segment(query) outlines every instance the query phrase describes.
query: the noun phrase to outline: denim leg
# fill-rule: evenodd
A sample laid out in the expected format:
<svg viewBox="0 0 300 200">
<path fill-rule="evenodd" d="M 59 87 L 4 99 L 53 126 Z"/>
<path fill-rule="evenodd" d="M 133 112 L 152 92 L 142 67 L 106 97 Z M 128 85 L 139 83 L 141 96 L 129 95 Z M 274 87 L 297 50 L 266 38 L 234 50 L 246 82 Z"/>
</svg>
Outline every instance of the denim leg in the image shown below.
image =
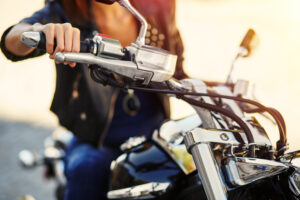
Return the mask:
<svg viewBox="0 0 300 200">
<path fill-rule="evenodd" d="M 65 162 L 66 166 L 65 171 L 67 179 L 67 187 L 65 195 L 65 200 L 93 200 L 106 199 L 106 194 L 108 190 L 108 184 L 110 172 L 110 165 L 111 161 L 117 157 L 119 153 L 119 150 L 110 149 L 106 147 L 102 147 L 99 149 L 94 148 L 88 144 L 80 142 L 76 137 L 72 142 L 67 154 Z"/>
</svg>

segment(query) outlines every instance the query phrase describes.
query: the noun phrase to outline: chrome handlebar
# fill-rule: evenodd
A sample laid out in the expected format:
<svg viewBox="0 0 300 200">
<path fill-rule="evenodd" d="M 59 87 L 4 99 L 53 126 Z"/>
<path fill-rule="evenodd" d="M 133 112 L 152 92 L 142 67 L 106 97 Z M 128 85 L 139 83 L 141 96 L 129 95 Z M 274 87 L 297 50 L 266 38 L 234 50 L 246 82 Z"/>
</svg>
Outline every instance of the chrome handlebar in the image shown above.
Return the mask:
<svg viewBox="0 0 300 200">
<path fill-rule="evenodd" d="M 61 52 L 56 54 L 55 60 L 61 62 L 73 62 L 97 65 L 102 68 L 104 68 L 120 75 L 131 79 L 134 81 L 142 81 L 142 84 L 147 85 L 152 81 L 157 82 L 162 82 L 171 79 L 175 71 L 176 66 L 177 56 L 169 53 L 169 52 L 161 49 L 145 45 L 138 46 L 134 43 L 123 49 L 119 41 L 97 35 L 91 41 L 90 47 L 87 48 L 89 53 L 71 53 Z M 22 40 L 26 45 L 37 48 L 41 40 L 41 33 L 37 32 L 26 32 L 22 34 Z"/>
<path fill-rule="evenodd" d="M 87 53 L 57 53 L 55 56 L 55 60 L 61 62 L 73 62 L 97 65 L 101 66 L 103 68 L 107 69 L 134 80 L 143 80 L 145 84 L 149 83 L 151 80 L 153 76 L 153 72 L 149 71 L 139 70 L 138 69 L 136 64 L 130 61 L 116 60 L 100 57 Z"/>
</svg>

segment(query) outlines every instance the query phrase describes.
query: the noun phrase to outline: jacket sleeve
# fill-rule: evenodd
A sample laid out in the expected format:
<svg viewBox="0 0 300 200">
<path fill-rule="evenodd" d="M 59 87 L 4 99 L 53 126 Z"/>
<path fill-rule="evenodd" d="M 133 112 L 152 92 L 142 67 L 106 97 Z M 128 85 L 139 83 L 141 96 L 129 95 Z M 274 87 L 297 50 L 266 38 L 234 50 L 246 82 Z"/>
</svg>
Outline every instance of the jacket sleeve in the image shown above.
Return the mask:
<svg viewBox="0 0 300 200">
<path fill-rule="evenodd" d="M 25 18 L 18 23 L 22 23 L 33 24 L 38 23 L 44 24 L 51 23 L 63 23 L 67 21 L 64 13 L 62 8 L 60 4 L 56 2 L 49 2 L 40 10 L 34 13 L 32 16 Z M 2 35 L 0 45 L 1 45 L 1 49 L 6 58 L 12 61 L 18 61 L 23 60 L 29 58 L 36 57 L 44 54 L 46 52 L 43 50 L 35 49 L 34 51 L 29 54 L 25 56 L 19 56 L 12 54 L 14 53 L 9 52 L 5 46 L 5 38 L 9 32 L 14 26 L 12 26 L 7 29 L 6 29 Z"/>
</svg>

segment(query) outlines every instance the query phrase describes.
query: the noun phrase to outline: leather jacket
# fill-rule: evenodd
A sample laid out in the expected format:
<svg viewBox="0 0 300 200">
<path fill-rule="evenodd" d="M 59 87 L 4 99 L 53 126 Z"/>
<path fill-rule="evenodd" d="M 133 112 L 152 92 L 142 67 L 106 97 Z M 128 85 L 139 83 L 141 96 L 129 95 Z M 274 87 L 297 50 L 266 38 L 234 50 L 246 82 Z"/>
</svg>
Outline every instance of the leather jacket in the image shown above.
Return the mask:
<svg viewBox="0 0 300 200">
<path fill-rule="evenodd" d="M 51 109 L 58 117 L 60 124 L 72 131 L 75 135 L 83 141 L 91 144 L 95 146 L 99 146 L 108 127 L 113 116 L 114 104 L 118 95 L 118 89 L 98 84 L 91 80 L 88 69 L 84 64 L 74 68 L 66 67 L 62 64 L 56 64 L 56 88 L 51 107 Z M 174 77 L 178 79 L 186 78 L 186 76 L 182 68 L 183 56 L 183 46 L 179 32 L 176 27 L 175 18 L 175 0 L 132 0 L 131 2 L 136 9 L 142 14 L 151 25 L 157 28 L 159 32 L 165 35 L 165 40 L 163 48 L 178 56 L 176 71 Z M 49 23 L 64 23 L 68 21 L 61 4 L 58 0 L 48 0 L 44 8 L 34 14 L 30 17 L 23 20 L 21 22 L 33 24 L 37 22 L 44 24 Z M 34 50 L 31 54 L 24 57 L 15 56 L 6 50 L 4 43 L 4 39 L 10 28 L 3 33 L 1 41 L 1 49 L 8 59 L 15 61 L 23 60 L 24 59 L 41 55 L 46 52 L 39 50 Z M 80 27 L 82 39 L 92 36 L 93 28 L 89 26 L 85 27 Z M 170 113 L 169 106 L 169 102 L 167 96 L 160 96 L 161 102 L 163 104 L 166 116 L 168 117 Z"/>
</svg>

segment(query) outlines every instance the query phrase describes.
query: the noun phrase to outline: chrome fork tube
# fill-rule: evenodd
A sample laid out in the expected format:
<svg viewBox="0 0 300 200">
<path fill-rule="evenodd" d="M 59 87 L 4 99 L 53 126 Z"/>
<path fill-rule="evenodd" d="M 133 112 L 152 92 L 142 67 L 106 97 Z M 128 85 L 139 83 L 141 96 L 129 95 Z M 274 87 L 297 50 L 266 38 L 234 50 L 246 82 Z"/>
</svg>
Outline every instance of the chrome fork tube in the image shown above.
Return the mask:
<svg viewBox="0 0 300 200">
<path fill-rule="evenodd" d="M 194 141 L 192 134 L 188 133 L 185 137 L 185 143 L 187 148 L 192 155 L 199 175 L 205 191 L 206 195 L 209 200 L 227 200 L 227 194 L 226 187 L 221 176 L 219 169 L 215 160 L 209 143 L 198 143 Z"/>
</svg>

